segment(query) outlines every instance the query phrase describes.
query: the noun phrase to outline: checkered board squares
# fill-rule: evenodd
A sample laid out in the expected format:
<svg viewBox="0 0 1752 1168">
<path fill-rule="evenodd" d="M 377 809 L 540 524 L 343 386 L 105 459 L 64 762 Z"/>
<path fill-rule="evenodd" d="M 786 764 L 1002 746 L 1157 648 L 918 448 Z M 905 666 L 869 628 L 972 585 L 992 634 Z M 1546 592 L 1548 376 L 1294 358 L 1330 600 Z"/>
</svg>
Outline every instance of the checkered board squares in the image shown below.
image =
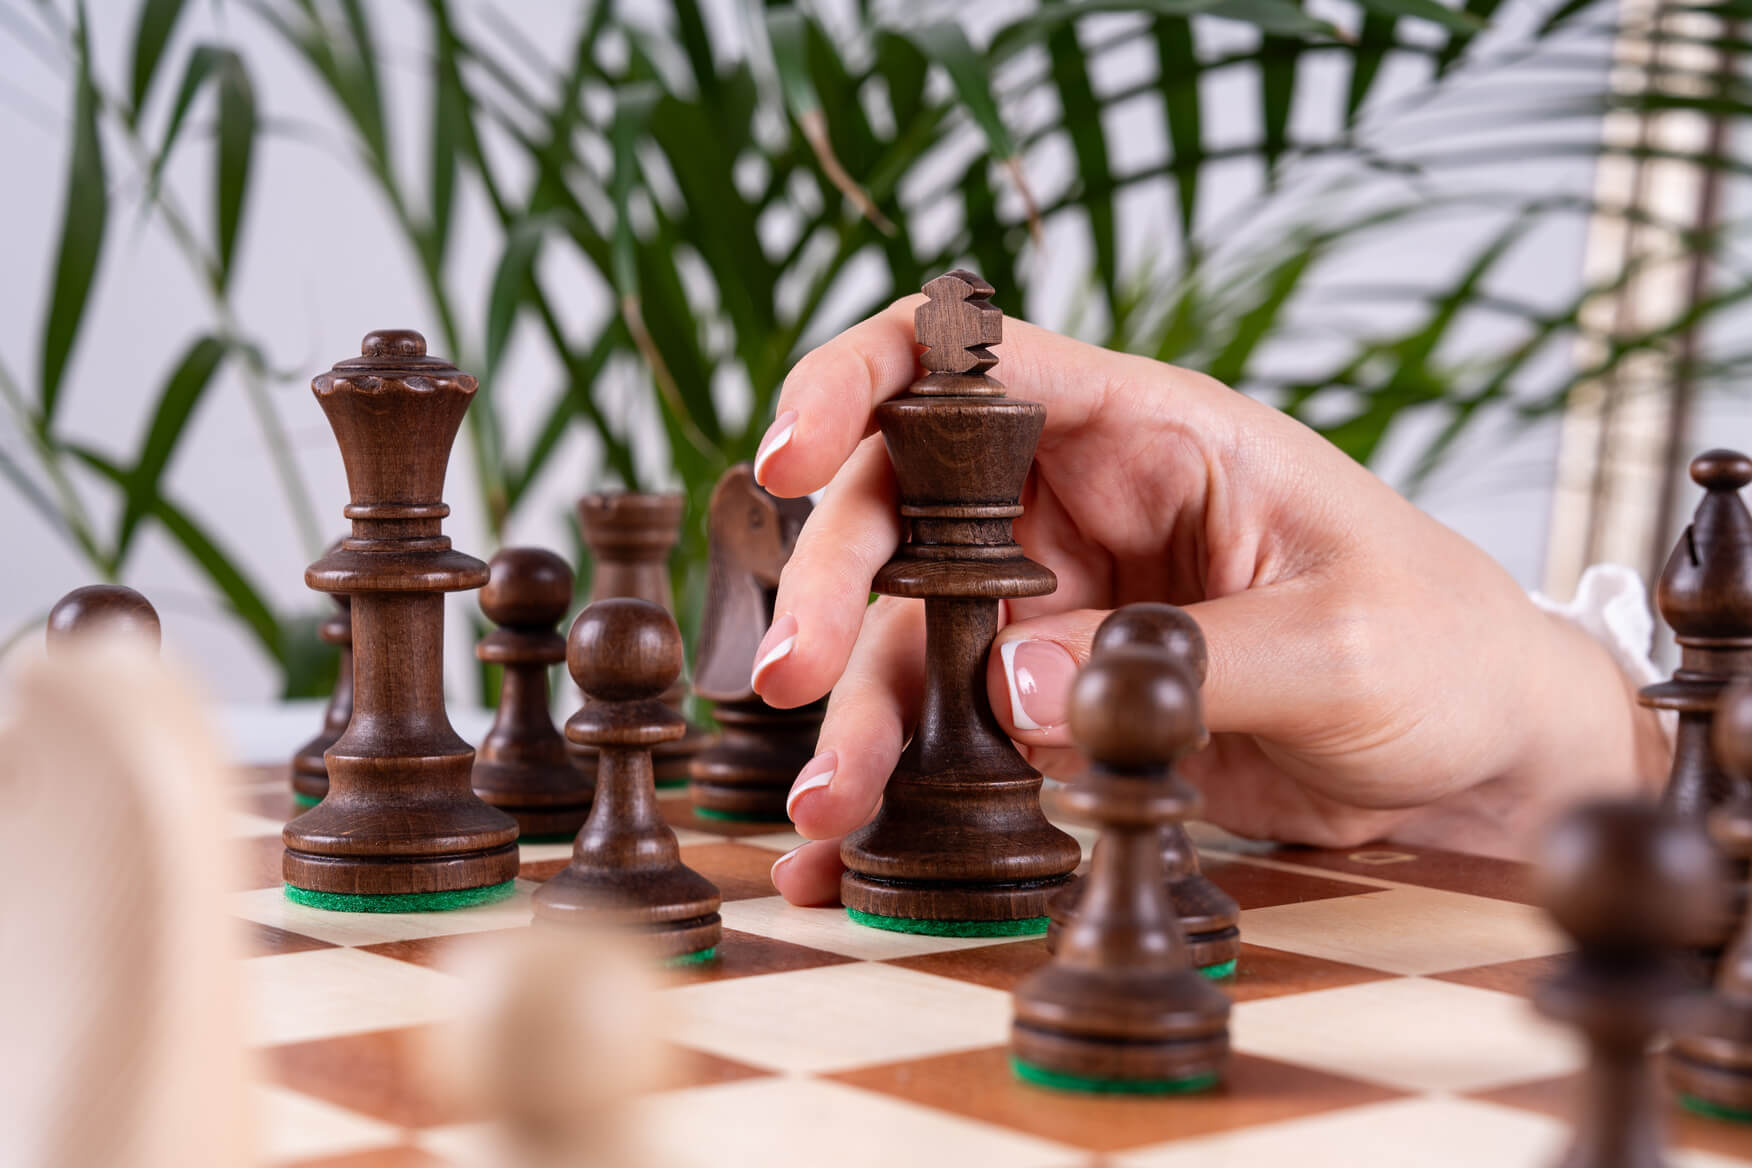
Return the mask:
<svg viewBox="0 0 1752 1168">
<path fill-rule="evenodd" d="M 770 887 L 771 861 L 797 837 L 773 825 L 728 824 L 694 816 L 683 797 L 661 799 L 690 863 L 722 887 L 726 930 L 715 961 L 668 973 L 676 1077 L 630 1116 L 651 1168 L 955 1164 L 1050 1168 L 1293 1165 L 1545 1166 L 1562 1150 L 1583 1060 L 1573 1036 L 1535 1015 L 1527 995 L 1558 963 L 1559 942 L 1526 896 L 1526 870 L 1515 864 L 1400 846 L 1345 852 L 1269 848 L 1198 829 L 1207 872 L 1243 906 L 1243 954 L 1232 982 L 1234 1052 L 1222 1087 L 1196 1096 L 1141 1099 L 1047 1091 L 1014 1078 L 1006 1045 L 1014 985 L 1048 957 L 1042 939 L 948 939 L 889 933 L 852 924 L 842 910 L 790 907 Z M 468 989 L 446 971 L 449 952 L 483 934 L 527 927 L 529 893 L 566 863 L 566 844 L 526 844 L 516 898 L 456 913 L 337 915 L 286 903 L 275 880 L 273 842 L 256 818 L 277 820 L 292 812 L 279 778 L 244 789 L 232 845 L 245 860 L 233 906 L 254 955 L 243 963 L 262 1083 L 263 1163 L 301 1168 L 454 1168 L 486 1162 L 491 1129 L 430 1091 L 421 1067 L 432 1031 L 454 1015 Z M 1752 1168 L 1752 1130 L 1672 1111 L 1674 1168 Z"/>
</svg>

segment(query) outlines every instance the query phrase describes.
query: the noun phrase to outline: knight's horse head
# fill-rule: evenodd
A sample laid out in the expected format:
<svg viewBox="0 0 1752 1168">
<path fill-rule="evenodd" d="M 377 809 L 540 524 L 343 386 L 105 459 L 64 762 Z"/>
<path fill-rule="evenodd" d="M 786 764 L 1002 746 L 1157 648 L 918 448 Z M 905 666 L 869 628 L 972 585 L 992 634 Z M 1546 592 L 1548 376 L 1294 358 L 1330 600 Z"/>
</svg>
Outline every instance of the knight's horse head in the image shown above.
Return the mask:
<svg viewBox="0 0 1752 1168">
<path fill-rule="evenodd" d="M 750 683 L 757 647 L 773 617 L 773 602 L 781 573 L 812 507 L 807 499 L 779 499 L 755 482 L 751 465 L 743 462 L 728 470 L 716 486 L 708 509 L 709 573 L 694 691 L 711 701 L 745 701 L 754 697 Z"/>
</svg>

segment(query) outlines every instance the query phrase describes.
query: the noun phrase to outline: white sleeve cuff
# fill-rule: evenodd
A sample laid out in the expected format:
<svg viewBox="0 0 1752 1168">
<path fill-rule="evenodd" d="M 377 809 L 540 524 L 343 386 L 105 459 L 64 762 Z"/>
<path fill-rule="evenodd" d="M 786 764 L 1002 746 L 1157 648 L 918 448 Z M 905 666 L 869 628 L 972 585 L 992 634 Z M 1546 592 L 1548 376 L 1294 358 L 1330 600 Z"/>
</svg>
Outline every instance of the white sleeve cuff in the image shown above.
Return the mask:
<svg viewBox="0 0 1752 1168">
<path fill-rule="evenodd" d="M 1538 592 L 1531 593 L 1531 600 L 1540 610 L 1562 617 L 1582 629 L 1608 650 L 1616 664 L 1641 687 L 1662 680 L 1664 675 L 1651 658 L 1654 623 L 1646 590 L 1639 575 L 1624 565 L 1606 563 L 1589 566 L 1579 580 L 1573 601 L 1563 605 Z"/>
</svg>

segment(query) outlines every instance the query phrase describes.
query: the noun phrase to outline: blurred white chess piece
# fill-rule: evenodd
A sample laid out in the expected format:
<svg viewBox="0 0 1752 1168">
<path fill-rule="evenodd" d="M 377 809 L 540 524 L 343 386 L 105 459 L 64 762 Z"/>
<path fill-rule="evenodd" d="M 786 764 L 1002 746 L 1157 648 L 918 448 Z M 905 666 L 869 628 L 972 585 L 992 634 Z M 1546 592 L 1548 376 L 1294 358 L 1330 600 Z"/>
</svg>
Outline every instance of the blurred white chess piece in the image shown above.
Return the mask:
<svg viewBox="0 0 1752 1168">
<path fill-rule="evenodd" d="M 540 926 L 479 941 L 459 955 L 448 971 L 460 978 L 458 1021 L 437 1031 L 431 1066 L 438 1088 L 489 1118 L 492 1168 L 637 1168 L 651 1162 L 641 1148 L 633 1113 L 637 1097 L 657 1086 L 666 1074 L 669 1056 L 655 970 L 647 957 L 618 937 L 588 931 Z"/>
<path fill-rule="evenodd" d="M 43 657 L 33 654 L 14 660 L 0 706 L 0 972 L 6 1004 L 0 1020 L 0 1124 L 7 1164 L 48 1168 L 239 1168 L 251 1159 L 247 1113 L 249 1079 L 242 1038 L 235 923 L 226 908 L 225 762 L 196 698 L 147 645 L 123 636 L 93 636 Z"/>
</svg>

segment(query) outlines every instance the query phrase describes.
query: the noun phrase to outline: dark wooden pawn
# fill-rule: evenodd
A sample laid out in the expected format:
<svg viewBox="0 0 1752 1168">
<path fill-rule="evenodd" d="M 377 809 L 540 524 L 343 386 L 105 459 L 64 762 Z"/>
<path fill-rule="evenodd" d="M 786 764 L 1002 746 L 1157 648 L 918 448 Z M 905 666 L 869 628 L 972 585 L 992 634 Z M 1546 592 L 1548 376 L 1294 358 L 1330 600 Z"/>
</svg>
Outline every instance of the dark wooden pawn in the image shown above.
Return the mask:
<svg viewBox="0 0 1752 1168">
<path fill-rule="evenodd" d="M 588 701 L 566 724 L 567 739 L 597 749 L 597 778 L 594 805 L 576 840 L 569 865 L 540 888 L 533 898 L 535 916 L 542 921 L 578 923 L 624 929 L 648 939 L 660 956 L 672 958 L 707 952 L 717 945 L 722 931 L 717 887 L 682 862 L 676 835 L 662 818 L 655 793 L 652 747 L 682 737 L 686 721 L 661 698 L 681 672 L 682 642 L 674 620 L 660 607 L 638 599 L 612 598 L 590 604 L 574 622 L 568 638 L 566 663 Z"/>
<path fill-rule="evenodd" d="M 1718 968 L 1712 994 L 1690 1026 L 1681 1027 L 1668 1057 L 1669 1078 L 1684 1100 L 1697 1110 L 1752 1123 L 1752 913 L 1743 912 L 1732 940 Z M 1752 682 L 1738 681 L 1720 699 L 1713 735 L 1717 759 L 1730 774 L 1743 781 L 1752 780 Z M 1743 797 L 1715 811 L 1710 825 L 1718 849 L 1741 870 L 1752 864 L 1752 798 Z M 1738 904 L 1752 903 L 1752 889 L 1744 889 Z"/>
<path fill-rule="evenodd" d="M 1215 977 L 1231 973 L 1240 954 L 1239 905 L 1201 871 L 1197 850 L 1183 823 L 1173 822 L 1161 829 L 1163 864 L 1170 899 L 1184 931 L 1194 964 Z M 1202 632 L 1191 616 L 1176 606 L 1152 602 L 1127 605 L 1110 614 L 1097 629 L 1091 648 L 1092 660 L 1108 650 L 1152 646 L 1163 650 L 1201 687 L 1208 669 L 1208 654 Z M 1059 935 L 1081 898 L 1085 881 L 1074 879 L 1048 906 L 1052 923 L 1048 935 L 1049 948 L 1056 948 Z"/>
<path fill-rule="evenodd" d="M 442 489 L 451 449 L 477 380 L 427 353 L 424 338 L 414 331 L 386 330 L 367 335 L 358 358 L 343 361 L 311 383 L 340 447 L 352 499 L 344 511 L 354 528 L 338 547 L 306 570 L 306 583 L 317 591 L 350 596 L 354 647 L 354 718 L 325 755 L 330 788 L 323 802 L 285 826 L 283 872 L 291 897 L 327 907 L 379 911 L 401 905 L 425 908 L 454 907 L 509 886 L 519 867 L 515 821 L 479 800 L 469 786 L 474 751 L 450 727 L 444 703 L 442 650 L 444 593 L 481 587 L 488 580 L 487 565 L 454 549 L 442 530 Z"/>
<path fill-rule="evenodd" d="M 694 691 L 711 702 L 721 732 L 692 761 L 691 794 L 695 807 L 705 813 L 744 819 L 785 822 L 787 794 L 798 772 L 813 756 L 827 699 L 784 711 L 768 705 L 753 692 L 751 677 L 759 642 L 774 616 L 773 606 L 780 575 L 812 506 L 807 499 L 778 499 L 755 482 L 751 465 L 743 462 L 727 471 L 715 488 L 708 511 L 710 569 Z"/>
<path fill-rule="evenodd" d="M 1721 892 L 1719 860 L 1699 824 L 1667 809 L 1636 801 L 1598 801 L 1580 805 L 1559 820 L 1548 837 L 1538 875 L 1543 904 L 1576 947 L 1558 974 L 1535 993 L 1540 1012 L 1576 1028 L 1587 1045 L 1588 1059 L 1574 1121 L 1574 1138 L 1560 1168 L 1658 1168 L 1663 1163 L 1661 1111 L 1649 1051 L 1656 1037 L 1684 1019 L 1694 992 L 1678 958 L 1681 949 L 1714 923 Z"/>
<path fill-rule="evenodd" d="M 79 587 L 65 594 L 51 609 L 46 623 L 45 640 L 47 648 L 53 652 L 81 637 L 95 633 L 116 633 L 142 639 L 156 651 L 161 645 L 161 625 L 155 609 L 142 594 L 121 584 L 101 584 Z"/>
<path fill-rule="evenodd" d="M 594 782 L 569 759 L 565 741 L 554 726 L 549 708 L 549 667 L 566 659 L 566 640 L 554 630 L 570 603 L 573 590 L 573 572 L 561 557 L 540 548 L 507 547 L 489 560 L 489 578 L 480 595 L 481 612 L 498 626 L 477 643 L 477 658 L 503 668 L 499 700 L 493 725 L 477 748 L 471 783 L 478 797 L 516 819 L 522 838 L 575 835 L 588 814 Z"/>
<path fill-rule="evenodd" d="M 1227 1057 L 1229 1000 L 1194 964 L 1165 879 L 1161 841 L 1163 829 L 1197 813 L 1199 793 L 1173 771 L 1173 762 L 1198 747 L 1204 736 L 1197 689 L 1190 674 L 1160 647 L 1113 647 L 1093 657 L 1074 682 L 1068 710 L 1072 738 L 1092 760 L 1089 772 L 1066 790 L 1063 801 L 1067 813 L 1100 829 L 1078 912 L 1066 925 L 1052 960 L 1016 987 L 1012 1050 L 1023 1077 L 1066 1085 L 1146 1090 L 1211 1085 L 1219 1075 Z"/>
<path fill-rule="evenodd" d="M 895 471 L 906 539 L 872 581 L 877 592 L 924 601 L 927 673 L 917 728 L 891 775 L 877 816 L 842 843 L 842 901 L 858 920 L 878 926 L 925 932 L 1046 931 L 1046 903 L 1065 883 L 1081 857 L 1076 841 L 1047 822 L 1038 804 L 1042 777 L 1019 753 L 991 711 L 985 679 L 990 649 L 998 629 L 999 599 L 1046 595 L 1057 587 L 1052 571 L 1024 557 L 1011 528 L 1045 418 L 1044 405 L 1010 398 L 989 372 L 997 360 L 990 347 L 1002 339 L 1002 313 L 991 303 L 992 287 L 974 274 L 957 270 L 929 282 L 914 321 L 926 376 L 874 410 Z"/>
<path fill-rule="evenodd" d="M 318 627 L 318 635 L 326 643 L 337 647 L 340 655 L 336 680 L 325 710 L 321 730 L 294 753 L 291 765 L 291 786 L 297 800 L 307 805 L 314 805 L 326 795 L 329 783 L 324 754 L 344 733 L 351 718 L 353 702 L 353 665 L 351 611 L 348 599 L 345 595 L 331 596 L 335 609 Z"/>
<path fill-rule="evenodd" d="M 657 605 L 674 617 L 673 595 L 668 562 L 679 539 L 686 498 L 683 494 L 612 491 L 586 495 L 575 505 L 581 530 L 592 560 L 590 601 L 619 597 L 639 598 Z M 676 787 L 688 783 L 692 758 L 706 745 L 708 735 L 689 722 L 685 734 L 652 750 L 658 787 Z M 663 696 L 672 709 L 683 714 L 688 688 L 680 675 Z M 568 749 L 575 763 L 591 774 L 595 763 L 592 749 L 571 742 Z"/>
</svg>

